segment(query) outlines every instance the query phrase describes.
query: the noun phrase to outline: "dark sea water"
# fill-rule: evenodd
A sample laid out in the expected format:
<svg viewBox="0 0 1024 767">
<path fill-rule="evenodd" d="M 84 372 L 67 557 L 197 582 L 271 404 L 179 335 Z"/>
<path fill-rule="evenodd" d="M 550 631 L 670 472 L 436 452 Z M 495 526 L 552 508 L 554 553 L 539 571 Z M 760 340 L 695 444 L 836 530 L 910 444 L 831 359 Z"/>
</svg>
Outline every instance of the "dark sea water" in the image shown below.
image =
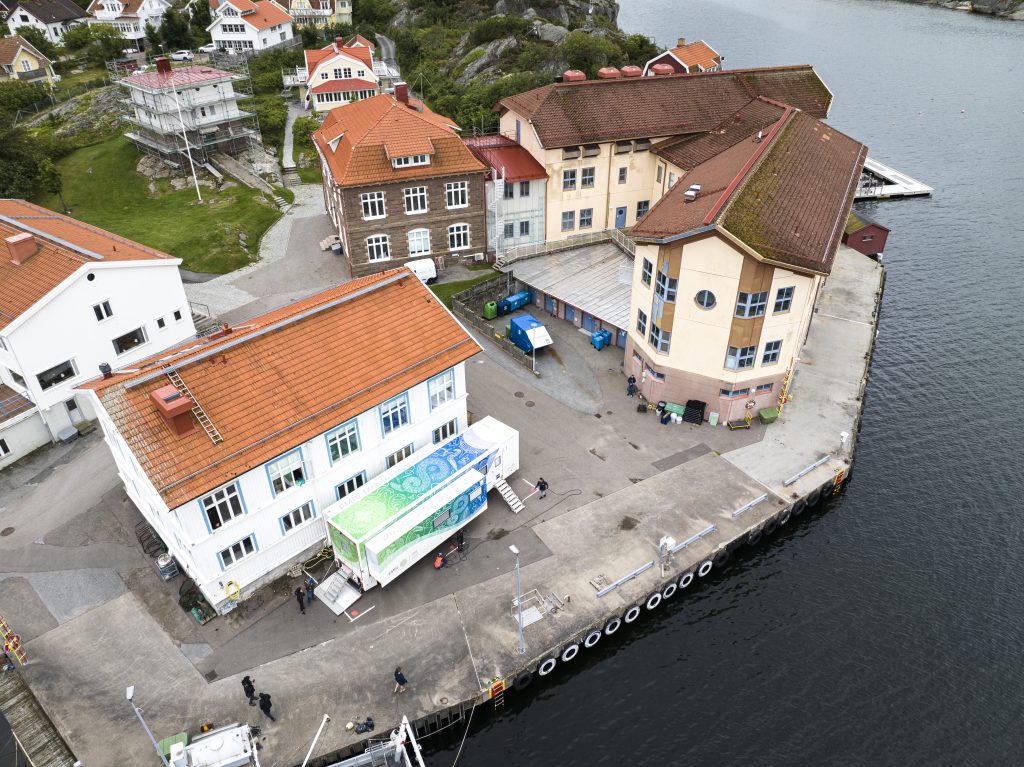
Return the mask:
<svg viewBox="0 0 1024 767">
<path fill-rule="evenodd" d="M 705 38 L 725 55 L 728 68 L 811 62 L 836 95 L 829 122 L 870 146 L 872 156 L 938 189 L 934 198 L 870 204 L 864 210 L 893 230 L 885 255 L 888 278 L 855 470 L 845 494 L 731 566 L 721 576 L 629 631 L 580 654 L 573 664 L 508 702 L 499 718 L 478 710 L 458 763 L 462 767 L 508 765 L 1012 765 L 1024 763 L 1024 391 L 1022 353 L 1024 285 L 1024 24 L 920 6 L 868 0 L 688 0 L 622 0 L 620 26 L 674 45 L 676 37 Z M 464 731 L 428 738 L 430 767 L 453 764 Z"/>
</svg>

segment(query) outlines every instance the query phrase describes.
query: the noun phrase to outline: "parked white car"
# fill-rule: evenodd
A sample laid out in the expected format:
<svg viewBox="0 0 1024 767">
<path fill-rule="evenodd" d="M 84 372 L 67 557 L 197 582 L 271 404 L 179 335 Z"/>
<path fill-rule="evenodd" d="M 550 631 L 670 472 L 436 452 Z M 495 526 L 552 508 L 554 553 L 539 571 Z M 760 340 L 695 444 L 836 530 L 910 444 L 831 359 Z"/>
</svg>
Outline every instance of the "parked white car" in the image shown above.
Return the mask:
<svg viewBox="0 0 1024 767">
<path fill-rule="evenodd" d="M 217 50 L 217 45 L 212 42 L 204 45 L 198 48 L 198 52 L 207 54 L 212 53 Z"/>
<path fill-rule="evenodd" d="M 194 57 L 193 53 L 189 50 L 178 50 L 171 53 L 170 57 L 172 61 L 191 61 Z"/>
</svg>

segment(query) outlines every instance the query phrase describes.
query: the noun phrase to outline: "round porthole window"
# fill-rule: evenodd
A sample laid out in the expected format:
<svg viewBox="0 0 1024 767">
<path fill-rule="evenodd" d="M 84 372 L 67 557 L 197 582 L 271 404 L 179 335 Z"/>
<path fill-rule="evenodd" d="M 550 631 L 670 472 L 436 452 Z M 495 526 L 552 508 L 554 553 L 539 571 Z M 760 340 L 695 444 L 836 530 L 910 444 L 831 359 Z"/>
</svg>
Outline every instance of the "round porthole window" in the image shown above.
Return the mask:
<svg viewBox="0 0 1024 767">
<path fill-rule="evenodd" d="M 707 290 L 700 290 L 695 297 L 695 301 L 702 309 L 709 310 L 715 307 L 716 303 L 716 299 L 713 293 Z"/>
<path fill-rule="evenodd" d="M 87 281 L 91 281 L 95 280 L 95 274 L 90 272 L 87 276 Z"/>
</svg>

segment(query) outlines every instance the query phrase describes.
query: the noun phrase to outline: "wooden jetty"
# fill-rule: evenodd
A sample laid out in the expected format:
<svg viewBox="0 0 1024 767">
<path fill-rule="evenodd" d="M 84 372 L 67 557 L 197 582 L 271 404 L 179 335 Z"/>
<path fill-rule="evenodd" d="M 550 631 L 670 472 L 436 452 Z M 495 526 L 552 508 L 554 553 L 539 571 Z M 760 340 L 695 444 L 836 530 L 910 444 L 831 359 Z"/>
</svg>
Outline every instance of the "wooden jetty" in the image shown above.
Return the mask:
<svg viewBox="0 0 1024 767">
<path fill-rule="evenodd" d="M 16 740 L 26 756 L 31 767 L 72 767 L 79 764 L 45 712 L 16 671 L 0 671 L 0 710 L 8 722 Z"/>
</svg>

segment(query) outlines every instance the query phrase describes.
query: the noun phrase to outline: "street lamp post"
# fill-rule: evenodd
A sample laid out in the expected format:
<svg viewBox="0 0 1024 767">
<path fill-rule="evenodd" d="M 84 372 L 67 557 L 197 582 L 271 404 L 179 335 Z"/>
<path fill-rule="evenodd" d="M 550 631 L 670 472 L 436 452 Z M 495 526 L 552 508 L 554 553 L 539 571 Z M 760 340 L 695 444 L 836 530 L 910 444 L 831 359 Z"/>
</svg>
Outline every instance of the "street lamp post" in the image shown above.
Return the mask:
<svg viewBox="0 0 1024 767">
<path fill-rule="evenodd" d="M 145 721 L 140 710 L 133 702 L 134 686 L 130 686 L 126 688 L 126 697 L 152 744 L 164 767 L 170 767 L 169 762 L 164 756 L 155 737 Z"/>
<path fill-rule="evenodd" d="M 515 602 L 518 613 L 518 641 L 517 652 L 524 655 L 526 651 L 524 638 L 523 627 L 520 572 L 520 553 L 518 549 L 515 545 L 510 545 L 509 549 L 515 556 L 515 579 L 516 597 Z"/>
</svg>

